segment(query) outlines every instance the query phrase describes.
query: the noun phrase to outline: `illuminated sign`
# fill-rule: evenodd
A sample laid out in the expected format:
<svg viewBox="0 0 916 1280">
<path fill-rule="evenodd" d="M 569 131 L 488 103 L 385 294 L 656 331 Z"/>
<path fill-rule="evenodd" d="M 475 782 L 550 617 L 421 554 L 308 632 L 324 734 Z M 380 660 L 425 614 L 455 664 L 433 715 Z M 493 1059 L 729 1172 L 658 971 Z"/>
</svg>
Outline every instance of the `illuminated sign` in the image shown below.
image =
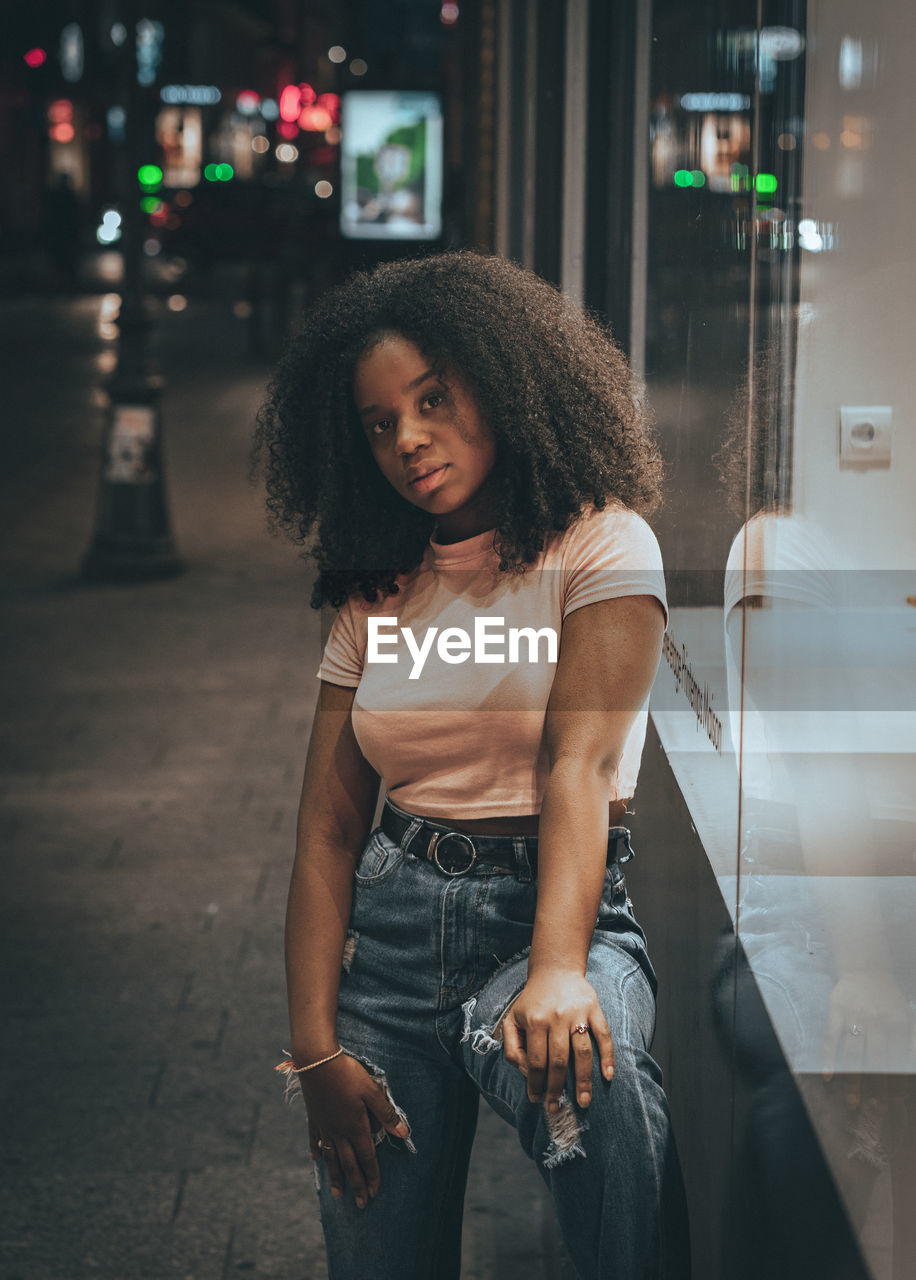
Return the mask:
<svg viewBox="0 0 916 1280">
<path fill-rule="evenodd" d="M 214 85 L 188 85 L 170 84 L 163 87 L 160 91 L 160 97 L 162 101 L 171 105 L 214 105 L 220 102 L 222 96 L 220 90 Z"/>
<path fill-rule="evenodd" d="M 748 95 L 733 93 L 709 93 L 689 93 L 682 95 L 679 99 L 679 104 L 684 110 L 692 112 L 735 112 L 749 109 L 752 101 Z"/>
<path fill-rule="evenodd" d="M 341 231 L 344 237 L 385 240 L 433 240 L 440 236 L 443 173 L 442 114 L 440 97 L 436 93 L 356 90 L 343 95 L 341 134 Z"/>
</svg>

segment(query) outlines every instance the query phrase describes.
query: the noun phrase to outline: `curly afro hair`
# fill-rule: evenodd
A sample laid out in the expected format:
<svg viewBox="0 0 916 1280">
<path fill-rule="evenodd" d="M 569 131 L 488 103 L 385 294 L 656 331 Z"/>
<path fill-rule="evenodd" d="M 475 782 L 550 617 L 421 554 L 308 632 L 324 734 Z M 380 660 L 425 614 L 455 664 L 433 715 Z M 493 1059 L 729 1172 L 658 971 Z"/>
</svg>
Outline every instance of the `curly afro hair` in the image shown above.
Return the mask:
<svg viewBox="0 0 916 1280">
<path fill-rule="evenodd" d="M 590 503 L 602 510 L 612 499 L 646 515 L 658 503 L 662 467 L 631 372 L 608 332 L 546 281 L 504 259 L 463 251 L 392 262 L 355 275 L 320 299 L 287 345 L 259 413 L 253 456 L 265 472 L 270 523 L 306 548 L 320 569 L 311 604 L 340 604 L 358 592 L 369 602 L 397 591 L 395 578 L 420 564 L 436 519 L 404 501 L 381 475 L 355 411 L 351 381 L 357 359 L 384 333 L 395 333 L 411 341 L 431 361 L 456 371 L 469 387 L 497 443 L 493 477 L 501 513 L 494 542 L 503 571 L 520 572 L 537 558 L 552 534 L 567 529 Z"/>
</svg>

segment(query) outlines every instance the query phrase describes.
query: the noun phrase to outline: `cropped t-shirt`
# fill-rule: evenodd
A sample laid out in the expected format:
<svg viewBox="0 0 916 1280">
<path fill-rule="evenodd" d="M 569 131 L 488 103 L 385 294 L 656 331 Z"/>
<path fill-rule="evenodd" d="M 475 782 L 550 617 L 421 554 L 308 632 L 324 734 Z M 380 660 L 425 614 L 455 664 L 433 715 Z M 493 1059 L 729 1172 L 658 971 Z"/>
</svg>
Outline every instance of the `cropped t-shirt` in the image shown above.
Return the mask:
<svg viewBox="0 0 916 1280">
<path fill-rule="evenodd" d="M 548 773 L 544 729 L 563 621 L 572 611 L 603 599 L 646 594 L 656 597 L 667 611 L 661 555 L 654 535 L 644 519 L 618 503 L 601 511 L 589 507 L 569 529 L 552 537 L 535 563 L 522 574 L 499 572 L 493 530 L 447 546 L 431 540 L 419 567 L 397 579 L 398 592 L 372 603 L 353 596 L 340 609 L 331 630 L 317 676 L 329 683 L 357 688 L 352 708 L 352 727 L 362 754 L 383 779 L 390 798 L 406 811 L 429 818 L 508 816 L 539 813 Z M 647 724 L 648 698 L 632 723 L 608 798 L 629 799 L 634 792 Z"/>
</svg>

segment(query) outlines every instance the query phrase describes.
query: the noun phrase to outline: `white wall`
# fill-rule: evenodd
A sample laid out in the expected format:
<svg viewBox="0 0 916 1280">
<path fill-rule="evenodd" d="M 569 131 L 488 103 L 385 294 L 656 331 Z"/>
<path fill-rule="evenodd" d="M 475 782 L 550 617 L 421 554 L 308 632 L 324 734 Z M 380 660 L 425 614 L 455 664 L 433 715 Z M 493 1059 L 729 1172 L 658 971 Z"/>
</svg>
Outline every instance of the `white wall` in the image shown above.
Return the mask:
<svg viewBox="0 0 916 1280">
<path fill-rule="evenodd" d="M 802 252 L 801 307 L 796 414 L 795 476 L 797 510 L 819 521 L 837 549 L 840 567 L 915 569 L 910 594 L 916 589 L 916 72 L 916 9 L 906 0 L 873 0 L 867 6 L 853 0 L 809 0 L 803 216 L 834 226 L 838 247 L 823 253 Z M 839 409 L 843 405 L 893 405 L 893 460 L 890 469 L 849 470 L 839 467 Z M 844 87 L 840 80 L 842 38 L 861 42 L 861 83 Z M 857 79 L 856 48 L 848 45 L 843 65 L 847 82 Z M 843 132 L 861 135 L 860 147 L 843 146 Z M 829 148 L 821 150 L 812 141 L 817 134 L 829 138 Z"/>
</svg>

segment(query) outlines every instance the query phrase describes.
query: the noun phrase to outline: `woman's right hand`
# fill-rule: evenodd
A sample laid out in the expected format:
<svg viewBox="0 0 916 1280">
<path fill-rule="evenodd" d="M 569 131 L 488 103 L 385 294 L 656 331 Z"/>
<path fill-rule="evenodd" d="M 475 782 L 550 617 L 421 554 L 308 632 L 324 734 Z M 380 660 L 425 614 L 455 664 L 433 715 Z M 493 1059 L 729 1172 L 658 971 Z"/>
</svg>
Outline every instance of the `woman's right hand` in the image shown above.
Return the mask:
<svg viewBox="0 0 916 1280">
<path fill-rule="evenodd" d="M 380 1175 L 376 1153 L 375 1135 L 381 1128 L 401 1139 L 409 1137 L 409 1129 L 388 1099 L 385 1091 L 360 1062 L 345 1053 L 311 1072 L 301 1073 L 299 1079 L 308 1115 L 310 1152 L 313 1159 L 324 1159 L 330 1180 L 332 1196 L 343 1197 L 346 1181 L 350 1184 L 358 1207 L 363 1208 L 378 1191 Z"/>
</svg>

